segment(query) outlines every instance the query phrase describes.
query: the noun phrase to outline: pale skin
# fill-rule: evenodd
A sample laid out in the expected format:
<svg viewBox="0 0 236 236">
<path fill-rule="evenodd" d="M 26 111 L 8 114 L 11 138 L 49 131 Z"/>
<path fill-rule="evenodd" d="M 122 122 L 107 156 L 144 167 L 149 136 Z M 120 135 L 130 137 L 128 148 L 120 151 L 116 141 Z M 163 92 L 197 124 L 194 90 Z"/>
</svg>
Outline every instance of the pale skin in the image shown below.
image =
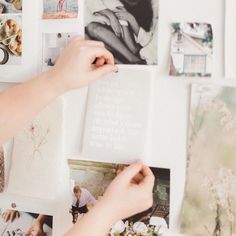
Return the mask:
<svg viewBox="0 0 236 236">
<path fill-rule="evenodd" d="M 27 124 L 46 106 L 58 97 L 71 90 L 85 87 L 98 80 L 103 78 L 112 73 L 119 72 L 115 64 L 113 55 L 106 49 L 103 43 L 95 41 L 86 41 L 76 37 L 64 51 L 52 69 L 23 84 L 19 85 L 0 93 L 0 145 L 6 142 Z M 90 236 L 94 236 L 95 231 L 97 236 L 105 236 L 113 224 L 117 221 L 143 211 L 151 207 L 153 202 L 152 194 L 154 182 L 154 177 L 152 171 L 145 165 L 141 162 L 137 161 L 119 173 L 106 191 L 104 195 L 90 211 L 65 234 L 65 236 L 73 236 L 77 235 Z M 93 226 L 91 228 L 91 221 Z"/>
</svg>

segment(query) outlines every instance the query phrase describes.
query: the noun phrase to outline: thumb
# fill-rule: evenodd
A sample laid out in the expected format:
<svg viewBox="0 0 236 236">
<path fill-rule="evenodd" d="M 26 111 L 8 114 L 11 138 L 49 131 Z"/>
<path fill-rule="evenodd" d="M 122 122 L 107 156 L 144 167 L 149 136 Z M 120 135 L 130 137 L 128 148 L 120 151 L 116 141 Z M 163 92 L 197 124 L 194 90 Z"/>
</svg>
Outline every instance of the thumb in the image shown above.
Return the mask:
<svg viewBox="0 0 236 236">
<path fill-rule="evenodd" d="M 114 73 L 118 72 L 118 70 L 117 66 L 113 65 L 109 65 L 107 64 L 95 69 L 92 73 L 92 77 L 91 79 L 92 81 L 96 80 L 101 79 L 106 76 L 112 73 Z"/>
<path fill-rule="evenodd" d="M 132 179 L 142 170 L 143 166 L 142 162 L 141 161 L 137 161 L 126 168 L 118 175 L 118 178 L 121 179 L 126 182 L 131 182 Z"/>
<path fill-rule="evenodd" d="M 32 228 L 29 228 L 25 234 L 26 236 L 30 236 L 32 232 Z"/>
</svg>

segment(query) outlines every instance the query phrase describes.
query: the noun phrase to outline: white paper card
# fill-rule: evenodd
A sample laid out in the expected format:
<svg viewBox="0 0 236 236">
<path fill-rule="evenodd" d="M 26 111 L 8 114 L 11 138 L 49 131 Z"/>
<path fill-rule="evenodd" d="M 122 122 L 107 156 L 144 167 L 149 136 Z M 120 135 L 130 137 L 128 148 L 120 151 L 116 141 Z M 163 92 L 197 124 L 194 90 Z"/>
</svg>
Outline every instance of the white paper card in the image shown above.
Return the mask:
<svg viewBox="0 0 236 236">
<path fill-rule="evenodd" d="M 40 113 L 38 117 L 21 132 L 14 140 L 12 159 L 12 163 L 10 173 L 9 183 L 7 191 L 9 193 L 32 197 L 46 199 L 53 199 L 57 193 L 58 171 L 60 168 L 60 156 L 62 152 L 63 116 L 63 104 L 60 99 L 53 104 L 47 107 L 44 111 Z"/>
<path fill-rule="evenodd" d="M 90 88 L 89 93 L 85 128 L 83 144 L 83 156 L 87 158 L 98 159 L 111 160 L 111 158 L 117 161 L 120 160 L 126 160 L 130 157 L 134 158 L 143 157 L 145 152 L 147 130 L 150 98 L 151 79 L 148 72 L 136 71 L 133 74 L 125 70 L 111 78 L 103 81 L 100 81 Z"/>
</svg>

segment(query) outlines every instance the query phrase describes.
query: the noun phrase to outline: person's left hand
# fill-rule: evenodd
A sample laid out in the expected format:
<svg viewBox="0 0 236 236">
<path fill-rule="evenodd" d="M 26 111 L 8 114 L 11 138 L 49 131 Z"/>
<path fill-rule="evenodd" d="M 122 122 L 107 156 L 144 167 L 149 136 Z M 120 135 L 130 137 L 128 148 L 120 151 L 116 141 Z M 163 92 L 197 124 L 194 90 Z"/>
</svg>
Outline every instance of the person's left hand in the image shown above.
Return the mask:
<svg viewBox="0 0 236 236">
<path fill-rule="evenodd" d="M 30 228 L 28 230 L 25 235 L 28 236 L 43 236 L 44 234 L 43 229 L 43 225 L 37 220 L 35 220 L 32 224 Z"/>
<path fill-rule="evenodd" d="M 115 14 L 119 20 L 123 20 L 128 22 L 130 23 L 135 20 L 134 16 L 130 13 L 123 7 L 118 7 L 115 13 Z"/>
<path fill-rule="evenodd" d="M 20 217 L 20 213 L 18 211 L 12 210 L 8 210 L 4 211 L 1 215 L 1 216 L 6 223 L 8 222 L 12 222 L 16 219 Z"/>
</svg>

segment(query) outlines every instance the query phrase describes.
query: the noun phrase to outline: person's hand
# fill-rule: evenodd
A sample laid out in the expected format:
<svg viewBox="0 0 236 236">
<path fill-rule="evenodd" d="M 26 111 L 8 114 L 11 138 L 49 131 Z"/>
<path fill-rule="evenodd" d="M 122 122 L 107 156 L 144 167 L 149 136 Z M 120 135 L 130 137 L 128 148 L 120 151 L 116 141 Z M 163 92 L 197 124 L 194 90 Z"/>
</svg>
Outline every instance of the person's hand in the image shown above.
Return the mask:
<svg viewBox="0 0 236 236">
<path fill-rule="evenodd" d="M 126 168 L 120 173 L 117 176 L 110 185 L 104 195 L 101 201 L 101 204 L 104 204 L 104 207 L 110 208 L 112 212 L 111 214 L 115 214 L 116 220 L 123 219 L 144 211 L 148 209 L 152 206 L 153 202 L 153 190 L 155 178 L 150 168 L 144 165 L 140 162 L 135 162 L 135 163 Z"/>
<path fill-rule="evenodd" d="M 135 20 L 136 21 L 135 17 L 130 13 L 123 7 L 119 7 L 119 9 L 118 7 L 115 13 L 118 18 L 118 19 L 126 21 L 130 23 Z"/>
<path fill-rule="evenodd" d="M 117 17 L 114 12 L 109 9 L 105 9 L 101 11 L 100 11 L 94 14 L 96 15 L 100 15 L 104 16 L 109 19 L 110 23 L 110 25 L 113 31 L 118 38 L 123 38 L 123 30 L 121 25 Z"/>
<path fill-rule="evenodd" d="M 8 222 L 12 222 L 16 219 L 20 217 L 20 213 L 18 211 L 12 210 L 8 210 L 4 211 L 1 215 L 1 216 L 6 223 Z"/>
<path fill-rule="evenodd" d="M 27 231 L 25 235 L 28 236 L 43 236 L 44 234 L 43 228 L 43 224 L 38 220 L 36 219 L 32 224 L 30 228 Z"/>
<path fill-rule="evenodd" d="M 73 39 L 66 49 L 64 50 L 53 68 L 47 72 L 47 79 L 58 92 L 63 93 L 69 90 L 74 89 L 85 87 L 97 80 L 101 79 L 109 74 L 113 72 L 117 72 L 118 70 L 114 63 L 114 58 L 112 54 L 105 48 L 104 43 L 96 41 L 87 41 L 78 37 Z"/>
</svg>

